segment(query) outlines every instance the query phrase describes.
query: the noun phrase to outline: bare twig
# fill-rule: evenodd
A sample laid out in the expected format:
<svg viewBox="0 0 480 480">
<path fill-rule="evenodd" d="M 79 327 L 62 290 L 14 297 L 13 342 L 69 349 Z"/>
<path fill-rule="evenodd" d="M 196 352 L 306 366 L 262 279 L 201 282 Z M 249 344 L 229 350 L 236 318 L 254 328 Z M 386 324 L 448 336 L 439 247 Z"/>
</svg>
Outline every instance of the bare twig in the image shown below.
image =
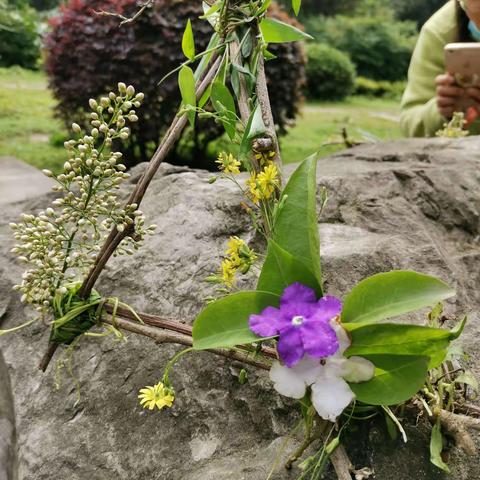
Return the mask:
<svg viewBox="0 0 480 480">
<path fill-rule="evenodd" d="M 118 27 L 120 27 L 126 24 L 131 23 L 138 19 L 142 15 L 145 10 L 154 4 L 157 0 L 148 0 L 143 4 L 142 4 L 140 9 L 131 17 L 126 17 L 118 13 L 105 11 L 103 10 L 98 11 L 94 11 L 95 14 L 101 16 L 105 16 L 118 18 L 122 20 Z"/>
<path fill-rule="evenodd" d="M 480 430 L 480 419 L 473 418 L 468 416 L 456 414 L 445 410 L 439 410 L 436 414 L 440 420 L 441 424 L 445 431 L 447 433 L 453 437 L 458 447 L 470 455 L 476 455 L 476 446 L 468 431 L 469 429 Z"/>
<path fill-rule="evenodd" d="M 263 55 L 259 55 L 258 64 L 256 88 L 258 103 L 261 109 L 264 122 L 268 135 L 273 140 L 273 147 L 276 153 L 275 157 L 275 161 L 279 170 L 281 167 L 281 159 L 279 145 L 274 122 L 270 101 L 265 70 L 265 63 Z"/>
<path fill-rule="evenodd" d="M 158 169 L 180 137 L 188 121 L 186 114 L 180 117 L 176 117 L 163 139 L 160 145 L 149 163 L 147 168 L 127 201 L 127 205 L 135 204 L 140 206 L 147 189 Z M 79 293 L 83 298 L 88 297 L 105 265 L 123 239 L 131 233 L 131 229 L 126 229 L 122 232 L 118 232 L 115 227 L 111 232 L 99 254 L 95 264 L 85 280 Z M 200 99 L 216 75 L 221 63 L 221 59 L 214 53 L 212 58 L 213 62 L 204 77 L 199 83 L 197 87 L 197 99 Z"/>
<path fill-rule="evenodd" d="M 462 404 L 460 405 L 456 405 L 455 408 L 457 411 L 465 415 L 471 416 L 480 417 L 480 407 L 475 405 L 467 404 Z"/>
<path fill-rule="evenodd" d="M 181 333 L 165 330 L 118 317 L 113 318 L 110 316 L 103 319 L 104 322 L 112 325 L 117 328 L 151 338 L 157 343 L 161 344 L 166 343 L 171 343 L 192 347 L 192 337 Z M 266 370 L 270 370 L 270 364 L 265 359 L 252 357 L 251 352 L 241 352 L 236 350 L 222 349 L 209 349 L 208 352 L 234 360 L 261 369 Z"/>
<path fill-rule="evenodd" d="M 127 201 L 127 205 L 135 204 L 140 205 L 142 200 L 149 185 L 158 169 L 170 152 L 180 137 L 188 121 L 186 114 L 180 117 L 176 116 L 151 160 L 146 170 Z M 98 255 L 94 265 L 85 279 L 79 292 L 80 297 L 86 298 L 89 296 L 100 274 L 108 261 L 124 238 L 132 233 L 132 228 L 126 228 L 123 232 L 119 232 L 116 228 L 113 228 Z M 197 85 L 197 97 L 199 100 L 215 77 L 221 64 L 221 59 L 218 55 L 218 52 L 214 52 L 208 66 Z M 48 348 L 39 365 L 40 370 L 45 372 L 55 352 L 58 344 L 50 343 Z"/>
<path fill-rule="evenodd" d="M 330 456 L 330 459 L 337 475 L 338 480 L 352 480 L 351 473 L 353 469 L 352 464 L 344 447 L 341 443 L 332 453 Z"/>
<path fill-rule="evenodd" d="M 239 92 L 238 105 L 241 119 L 244 124 L 247 124 L 251 113 L 249 103 L 249 98 L 247 86 L 245 77 L 243 74 L 239 74 Z M 241 59 L 240 44 L 235 40 L 229 43 L 230 56 L 234 61 L 239 58 Z"/>
<path fill-rule="evenodd" d="M 137 317 L 141 319 L 145 324 L 162 329 L 172 331 L 184 335 L 189 336 L 191 343 L 192 331 L 192 327 L 186 324 L 176 321 L 170 320 L 154 315 L 142 313 L 134 313 L 129 309 L 119 306 L 115 309 L 112 305 L 106 304 L 104 307 L 107 313 L 112 314 L 114 310 L 117 315 L 126 319 L 132 320 L 136 321 Z M 259 353 L 264 356 L 273 359 L 277 359 L 277 354 L 275 349 L 263 346 L 259 351 Z M 238 348 L 251 353 L 253 352 L 252 348 L 247 346 L 239 346 Z"/>
</svg>

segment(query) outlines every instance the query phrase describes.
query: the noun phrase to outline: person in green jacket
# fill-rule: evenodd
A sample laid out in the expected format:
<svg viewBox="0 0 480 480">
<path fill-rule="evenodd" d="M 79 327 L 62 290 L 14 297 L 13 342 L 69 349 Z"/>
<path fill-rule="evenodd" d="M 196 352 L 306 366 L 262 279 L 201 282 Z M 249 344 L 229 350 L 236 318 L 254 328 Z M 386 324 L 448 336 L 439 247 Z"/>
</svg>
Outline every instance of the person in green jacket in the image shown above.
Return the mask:
<svg viewBox="0 0 480 480">
<path fill-rule="evenodd" d="M 454 112 L 461 111 L 459 101 L 465 91 L 456 85 L 454 77 L 446 71 L 444 56 L 444 46 L 449 43 L 456 42 L 469 42 L 480 41 L 480 0 L 450 0 L 431 17 L 423 27 L 413 54 L 409 69 L 407 86 L 402 99 L 401 128 L 407 136 L 426 137 L 433 136 L 452 116 Z M 471 88 L 466 91 L 477 105 L 467 113 L 467 119 L 472 133 L 480 133 L 479 122 L 474 120 L 480 112 L 480 88 Z"/>
</svg>

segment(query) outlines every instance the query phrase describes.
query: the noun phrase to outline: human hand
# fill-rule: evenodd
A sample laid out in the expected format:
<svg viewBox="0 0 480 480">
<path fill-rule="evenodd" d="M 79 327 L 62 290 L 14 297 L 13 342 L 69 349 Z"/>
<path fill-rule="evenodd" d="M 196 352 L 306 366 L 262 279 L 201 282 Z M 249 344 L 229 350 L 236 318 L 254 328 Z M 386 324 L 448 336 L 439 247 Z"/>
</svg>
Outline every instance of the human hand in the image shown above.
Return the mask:
<svg viewBox="0 0 480 480">
<path fill-rule="evenodd" d="M 447 74 L 438 75 L 435 80 L 436 86 L 437 107 L 440 114 L 445 118 L 450 119 L 455 111 L 463 111 L 463 108 L 461 104 L 461 100 L 465 93 L 464 89 L 455 85 L 455 79 L 452 74 L 446 73 Z M 480 96 L 480 90 L 478 92 Z"/>
</svg>

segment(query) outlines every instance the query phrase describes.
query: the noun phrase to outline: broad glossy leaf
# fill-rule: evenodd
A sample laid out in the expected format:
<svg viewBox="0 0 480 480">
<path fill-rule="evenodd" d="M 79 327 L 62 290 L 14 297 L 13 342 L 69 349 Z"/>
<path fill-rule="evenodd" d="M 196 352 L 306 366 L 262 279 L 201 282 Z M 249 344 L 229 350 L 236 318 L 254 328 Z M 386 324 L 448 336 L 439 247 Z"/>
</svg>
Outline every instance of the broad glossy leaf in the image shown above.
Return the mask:
<svg viewBox="0 0 480 480">
<path fill-rule="evenodd" d="M 342 322 L 347 323 L 359 322 L 364 323 L 373 323 L 434 305 L 439 302 L 455 295 L 455 290 L 443 282 L 433 277 L 415 272 L 398 270 L 375 275 L 362 281 L 352 289 L 345 299 L 342 314 Z"/>
<path fill-rule="evenodd" d="M 441 455 L 443 448 L 443 435 L 442 435 L 440 419 L 437 420 L 432 429 L 431 435 L 430 446 L 430 460 L 432 464 L 433 464 L 445 472 L 450 473 L 448 466 L 442 459 Z"/>
<path fill-rule="evenodd" d="M 273 240 L 281 247 L 306 265 L 313 273 L 319 285 L 322 285 L 322 281 L 320 261 L 320 250 L 316 206 L 316 171 L 317 157 L 315 155 L 308 158 L 301 163 L 290 178 L 282 193 L 282 198 L 287 197 L 282 208 L 279 212 L 274 227 Z"/>
<path fill-rule="evenodd" d="M 306 40 L 307 39 L 314 39 L 311 36 L 291 25 L 272 18 L 264 18 L 260 24 L 260 30 L 266 43 L 283 43 Z"/>
<path fill-rule="evenodd" d="M 179 73 L 179 77 L 178 81 L 183 103 L 186 105 L 196 106 L 196 100 L 195 81 L 193 72 L 191 68 L 187 66 L 185 66 L 180 69 Z M 194 127 L 195 117 L 195 111 L 190 111 L 192 112 L 188 112 L 188 116 L 190 124 Z"/>
<path fill-rule="evenodd" d="M 408 324 L 398 324 L 378 323 L 368 325 L 344 324 L 352 339 L 352 345 L 346 352 L 346 356 L 364 356 L 372 354 L 395 355 L 420 355 L 429 357 L 429 368 L 434 368 L 440 365 L 445 358 L 451 339 L 451 332 L 448 330 L 432 328 Z"/>
<path fill-rule="evenodd" d="M 189 18 L 183 35 L 182 42 L 182 50 L 185 56 L 190 60 L 194 60 L 195 56 L 195 44 L 193 32 L 190 19 Z"/>
<path fill-rule="evenodd" d="M 294 11 L 296 16 L 298 16 L 299 13 L 301 8 L 302 0 L 292 0 L 292 7 Z"/>
<path fill-rule="evenodd" d="M 319 298 L 322 293 L 319 283 L 310 269 L 302 262 L 283 249 L 273 241 L 269 241 L 266 259 L 263 265 L 257 286 L 257 290 L 262 291 L 266 291 L 281 295 L 286 287 L 295 282 L 299 282 L 315 290 Z"/>
<path fill-rule="evenodd" d="M 279 296 L 266 292 L 243 291 L 243 292 L 235 293 L 211 303 L 202 311 L 196 319 L 193 326 L 193 347 L 198 350 L 235 346 L 255 342 L 260 339 L 249 328 L 248 320 L 251 314 L 259 314 L 266 306 L 279 306 Z"/>
<path fill-rule="evenodd" d="M 371 381 L 349 385 L 359 401 L 373 405 L 393 405 L 402 403 L 408 400 L 416 394 L 422 387 L 425 381 L 427 375 L 429 358 L 424 356 L 377 355 L 369 355 L 364 356 L 376 366 L 375 376 Z"/>
<path fill-rule="evenodd" d="M 237 122 L 235 103 L 234 99 L 227 87 L 221 82 L 217 80 L 214 82 L 211 93 L 211 98 L 213 106 L 217 112 L 225 116 L 225 120 L 223 123 L 225 130 L 231 139 L 235 138 L 236 128 L 236 120 Z"/>
</svg>

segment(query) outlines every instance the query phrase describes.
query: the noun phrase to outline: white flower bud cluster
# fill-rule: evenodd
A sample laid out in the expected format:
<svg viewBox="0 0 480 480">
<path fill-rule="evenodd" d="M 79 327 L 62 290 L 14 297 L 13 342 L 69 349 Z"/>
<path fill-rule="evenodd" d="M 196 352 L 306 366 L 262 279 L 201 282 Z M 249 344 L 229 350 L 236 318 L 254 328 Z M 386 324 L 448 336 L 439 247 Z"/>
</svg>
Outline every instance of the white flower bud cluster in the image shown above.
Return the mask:
<svg viewBox="0 0 480 480">
<path fill-rule="evenodd" d="M 118 83 L 118 93 L 111 92 L 98 102 L 92 98 L 89 102 L 92 111 L 90 115 L 91 132 L 82 136 L 82 128 L 74 122 L 71 129 L 80 138 L 65 142 L 68 158 L 64 165 L 63 173 L 56 175 L 48 170 L 43 170 L 44 174 L 57 182 L 53 189 L 59 196 L 50 207 L 36 215 L 23 214 L 20 223 L 10 225 L 18 242 L 11 251 L 31 267 L 23 275 L 21 283 L 14 288 L 22 293 L 22 301 L 36 305 L 38 310 L 43 313 L 50 310 L 55 293 L 62 292 L 63 284 L 82 277 L 90 270 L 105 238 L 114 226 L 120 231 L 129 230 L 129 234 L 121 244 L 116 254 L 132 254 L 140 247 L 145 235 L 154 233 L 155 226 L 145 227 L 145 216 L 134 203 L 123 209 L 118 200 L 118 191 L 122 183 L 130 177 L 121 161 L 122 153 L 110 150 L 114 139 L 128 139 L 130 132 L 126 122 L 136 122 L 138 118 L 134 109 L 140 107 L 144 97 L 142 93 L 135 93 L 134 87 Z"/>
</svg>

